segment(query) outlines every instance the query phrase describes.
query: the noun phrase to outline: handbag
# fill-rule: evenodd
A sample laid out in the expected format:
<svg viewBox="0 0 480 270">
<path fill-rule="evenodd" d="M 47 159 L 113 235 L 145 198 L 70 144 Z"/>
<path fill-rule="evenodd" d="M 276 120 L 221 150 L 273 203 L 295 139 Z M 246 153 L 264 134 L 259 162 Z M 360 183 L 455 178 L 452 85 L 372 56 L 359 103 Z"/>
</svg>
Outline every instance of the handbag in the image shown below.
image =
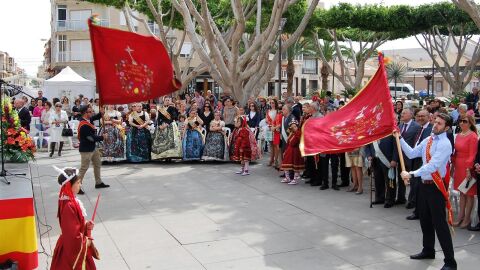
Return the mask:
<svg viewBox="0 0 480 270">
<path fill-rule="evenodd" d="M 465 178 L 460 184 L 458 187 L 458 190 L 464 194 L 466 194 L 470 189 L 476 182 L 476 178 L 472 177 L 470 169 L 467 169 L 467 174 Z"/>
<path fill-rule="evenodd" d="M 69 123 L 65 124 L 61 134 L 64 137 L 73 137 L 73 130 L 71 129 L 69 124 L 67 124 Z"/>
</svg>

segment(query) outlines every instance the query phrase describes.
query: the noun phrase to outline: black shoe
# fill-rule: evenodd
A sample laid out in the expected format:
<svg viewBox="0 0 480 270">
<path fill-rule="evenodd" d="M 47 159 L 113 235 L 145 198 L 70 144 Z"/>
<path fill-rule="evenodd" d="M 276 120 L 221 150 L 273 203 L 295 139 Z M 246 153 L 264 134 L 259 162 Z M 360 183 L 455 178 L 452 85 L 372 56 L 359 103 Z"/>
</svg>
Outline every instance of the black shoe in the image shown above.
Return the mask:
<svg viewBox="0 0 480 270">
<path fill-rule="evenodd" d="M 78 193 L 80 195 L 84 195 L 85 193 L 81 188 Z"/>
<path fill-rule="evenodd" d="M 413 255 L 412 256 L 411 254 L 410 259 L 415 260 L 431 259 L 435 259 L 435 253 L 431 254 L 424 253 L 423 251 L 417 254 Z"/>
<path fill-rule="evenodd" d="M 411 215 L 406 217 L 407 220 L 418 220 L 419 218 L 419 216 L 415 214 L 413 214 Z"/>
<path fill-rule="evenodd" d="M 480 223 L 475 226 L 469 226 L 467 229 L 470 231 L 480 231 Z"/>
<path fill-rule="evenodd" d="M 310 185 L 313 186 L 320 186 L 320 184 L 319 183 L 311 182 Z"/>
<path fill-rule="evenodd" d="M 325 190 L 329 188 L 330 187 L 326 185 L 322 185 L 319 189 L 321 190 Z"/>
<path fill-rule="evenodd" d="M 384 204 L 384 208 L 390 208 L 394 206 L 394 204 L 392 203 L 388 203 L 388 202 Z"/>
<path fill-rule="evenodd" d="M 375 205 L 382 204 L 386 203 L 382 200 L 383 201 L 373 201 L 372 204 Z"/>
<path fill-rule="evenodd" d="M 449 266 L 445 265 L 439 270 L 457 270 L 457 267 L 455 266 Z"/>
<path fill-rule="evenodd" d="M 394 204 L 397 205 L 405 204 L 406 202 L 407 201 L 397 200 L 396 200 Z"/>
<path fill-rule="evenodd" d="M 408 202 L 406 205 L 406 209 L 411 209 L 415 208 L 415 206 L 412 202 Z"/>
<path fill-rule="evenodd" d="M 50 158 L 53 157 L 53 153 L 54 154 L 52 151 L 49 155 Z"/>
<path fill-rule="evenodd" d="M 310 184 L 311 182 L 311 180 L 307 180 L 306 182 L 305 180 L 305 184 Z"/>
<path fill-rule="evenodd" d="M 102 182 L 103 183 L 97 184 L 96 183 L 95 188 L 99 189 L 100 188 L 107 188 L 111 186 L 109 185 L 108 185 Z"/>
<path fill-rule="evenodd" d="M 332 186 L 332 190 L 333 189 L 337 191 L 339 190 L 339 187 L 336 185 Z"/>
<path fill-rule="evenodd" d="M 58 152 L 58 156 L 61 156 L 61 152 Z"/>
</svg>

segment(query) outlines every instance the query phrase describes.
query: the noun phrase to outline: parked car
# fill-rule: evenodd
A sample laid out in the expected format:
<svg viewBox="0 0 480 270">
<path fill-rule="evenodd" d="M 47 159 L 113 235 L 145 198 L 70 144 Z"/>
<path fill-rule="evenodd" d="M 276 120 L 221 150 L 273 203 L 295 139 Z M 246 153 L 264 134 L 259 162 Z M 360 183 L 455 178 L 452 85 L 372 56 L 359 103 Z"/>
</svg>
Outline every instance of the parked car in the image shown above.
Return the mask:
<svg viewBox="0 0 480 270">
<path fill-rule="evenodd" d="M 410 84 L 398 83 L 395 86 L 395 83 L 389 83 L 389 87 L 391 96 L 394 97 L 395 97 L 395 93 L 397 98 L 412 95 L 414 94 L 414 89 Z M 395 90 L 396 88 L 396 92 Z"/>
</svg>

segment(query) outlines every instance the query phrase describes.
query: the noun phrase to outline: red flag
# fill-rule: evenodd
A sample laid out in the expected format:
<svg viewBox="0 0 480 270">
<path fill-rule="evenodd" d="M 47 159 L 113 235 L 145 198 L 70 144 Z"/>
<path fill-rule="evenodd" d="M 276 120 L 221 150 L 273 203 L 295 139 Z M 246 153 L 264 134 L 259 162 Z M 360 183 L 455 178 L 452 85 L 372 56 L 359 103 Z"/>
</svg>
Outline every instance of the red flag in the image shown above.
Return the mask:
<svg viewBox="0 0 480 270">
<path fill-rule="evenodd" d="M 390 135 L 397 127 L 384 64 L 383 56 L 379 55 L 380 65 L 377 71 L 373 77 L 368 83 L 349 103 L 339 110 L 329 114 L 322 118 L 311 118 L 304 124 L 300 149 L 304 156 L 314 155 L 320 153 L 335 153 L 348 152 L 367 144 Z"/>
<path fill-rule="evenodd" d="M 92 17 L 89 21 L 90 34 L 98 89 L 101 104 L 121 104 L 144 101 L 162 96 L 173 92 L 177 90 L 181 87 L 181 83 L 174 78 L 173 68 L 167 52 L 165 48 L 161 42 L 152 36 L 145 36 L 130 32 L 107 28 L 95 25 L 92 21 L 96 19 Z"/>
</svg>

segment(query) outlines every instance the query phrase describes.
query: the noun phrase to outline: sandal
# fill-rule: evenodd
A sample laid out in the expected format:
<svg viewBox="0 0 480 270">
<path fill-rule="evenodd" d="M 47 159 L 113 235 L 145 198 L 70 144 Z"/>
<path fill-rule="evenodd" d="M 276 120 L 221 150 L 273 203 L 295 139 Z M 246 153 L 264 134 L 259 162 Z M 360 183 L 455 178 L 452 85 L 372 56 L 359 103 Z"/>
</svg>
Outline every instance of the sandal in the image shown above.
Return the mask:
<svg viewBox="0 0 480 270">
<path fill-rule="evenodd" d="M 352 187 L 348 189 L 347 188 L 347 192 L 356 192 L 358 188 L 359 187 Z"/>
</svg>

